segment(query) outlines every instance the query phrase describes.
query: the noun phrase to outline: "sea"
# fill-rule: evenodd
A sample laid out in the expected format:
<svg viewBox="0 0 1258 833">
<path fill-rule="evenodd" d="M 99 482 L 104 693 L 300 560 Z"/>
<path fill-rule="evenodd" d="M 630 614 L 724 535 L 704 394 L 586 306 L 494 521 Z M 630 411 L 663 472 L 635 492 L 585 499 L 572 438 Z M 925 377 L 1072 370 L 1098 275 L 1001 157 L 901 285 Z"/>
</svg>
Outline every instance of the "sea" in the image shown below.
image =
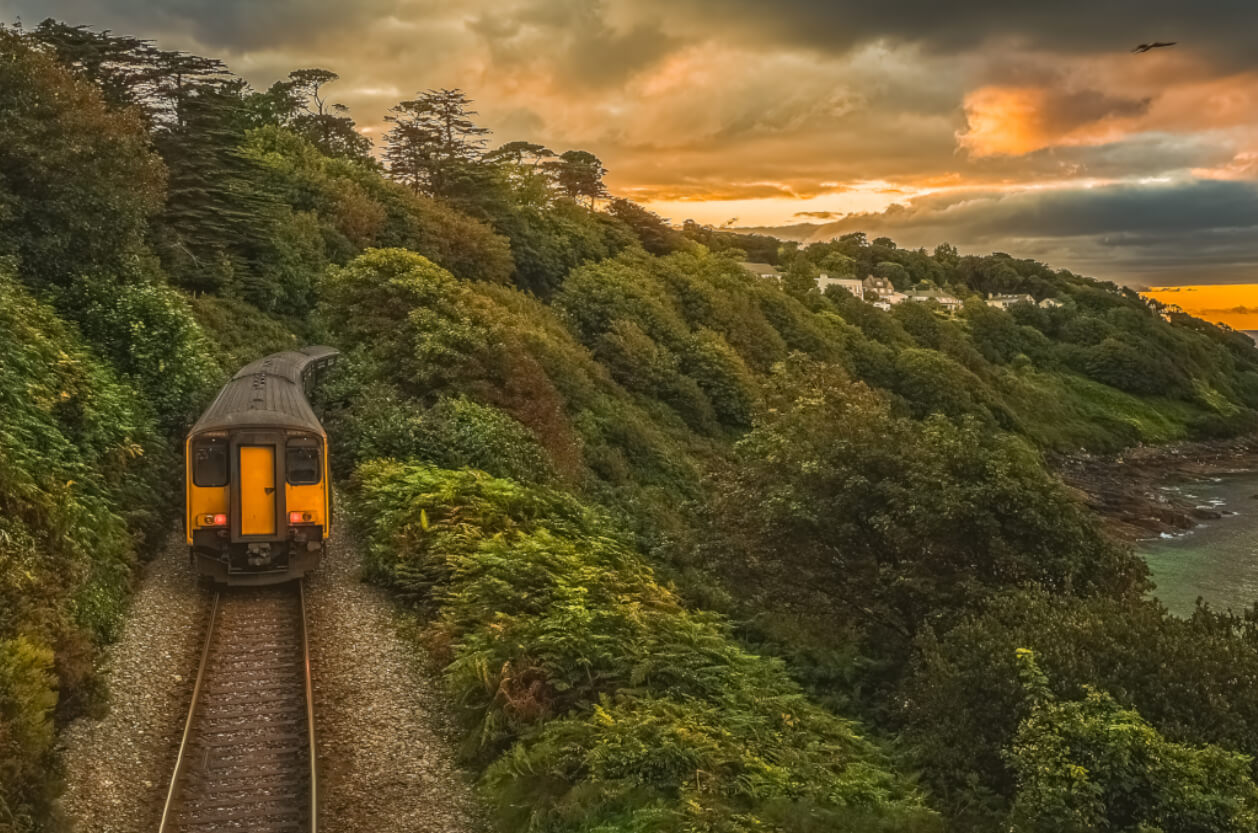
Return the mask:
<svg viewBox="0 0 1258 833">
<path fill-rule="evenodd" d="M 1192 501 L 1196 506 L 1221 513 L 1218 519 L 1204 521 L 1193 529 L 1177 534 L 1164 533 L 1161 537 L 1137 543 L 1137 550 L 1146 559 L 1156 586 L 1154 594 L 1173 613 L 1184 616 L 1191 614 L 1199 597 L 1217 609 L 1231 609 L 1238 612 L 1258 601 L 1258 471 L 1220 475 L 1163 486 L 1165 490 Z"/>
</svg>

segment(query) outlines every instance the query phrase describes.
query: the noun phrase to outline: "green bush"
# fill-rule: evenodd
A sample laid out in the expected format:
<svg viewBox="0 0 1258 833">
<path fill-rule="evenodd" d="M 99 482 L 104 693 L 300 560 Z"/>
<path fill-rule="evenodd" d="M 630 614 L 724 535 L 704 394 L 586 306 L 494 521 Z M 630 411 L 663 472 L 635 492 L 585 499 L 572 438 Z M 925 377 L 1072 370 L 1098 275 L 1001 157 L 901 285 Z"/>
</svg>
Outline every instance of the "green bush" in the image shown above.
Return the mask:
<svg viewBox="0 0 1258 833">
<path fill-rule="evenodd" d="M 584 263 L 613 257 L 638 242 L 633 230 L 610 215 L 591 211 L 567 199 L 559 199 L 545 206 L 526 204 L 514 205 L 490 218 L 495 230 L 509 240 L 515 267 L 513 278 L 516 286 L 547 299 L 561 288 L 569 273 Z"/>
<path fill-rule="evenodd" d="M 894 660 L 906 647 L 903 640 L 924 624 L 954 615 L 999 589 L 1038 581 L 1062 593 L 1127 595 L 1145 588 L 1145 565 L 1105 538 L 1096 520 L 1047 472 L 1034 449 L 1012 436 L 994 432 L 972 420 L 952 421 L 936 416 L 921 422 L 894 415 L 887 399 L 834 368 L 800 359 L 784 365 L 762 416 L 735 447 L 735 463 L 710 489 L 708 528 L 704 536 L 707 563 L 747 597 L 755 610 L 783 604 L 824 611 L 836 622 L 859 623 L 867 635 L 866 655 Z"/>
<path fill-rule="evenodd" d="M 527 483 L 551 482 L 556 475 L 552 462 L 534 435 L 523 425 L 498 408 L 479 404 L 464 396 L 444 397 L 425 410 L 386 384 L 373 381 L 362 385 L 345 377 L 356 373 L 352 358 L 333 371 L 336 375 L 323 386 L 323 395 L 330 400 L 350 395 L 367 406 L 333 411 L 327 423 L 330 432 L 337 437 L 337 462 L 347 474 L 360 462 L 375 458 L 422 461 L 450 469 L 468 467 Z"/>
<path fill-rule="evenodd" d="M 1144 833 L 1151 830 L 1235 833 L 1254 830 L 1258 822 L 1258 789 L 1250 775 L 1251 758 L 1213 746 L 1194 747 L 1168 741 L 1133 710 L 1123 708 L 1108 694 L 1088 688 L 1080 701 L 1060 701 L 1052 694 L 1030 651 L 1019 651 L 1024 682 L 1033 703 L 1026 719 L 1021 723 L 1007 756 L 1018 781 L 1008 829 L 1021 833 L 1081 833 L 1098 830 Z"/>
<path fill-rule="evenodd" d="M 54 656 L 52 651 L 22 636 L 12 639 L 0 639 L 0 830 L 30 830 L 37 825 L 31 808 L 45 805 L 51 797 L 51 781 L 47 772 L 54 764 L 52 757 L 54 735 L 52 711 L 57 702 L 56 679 L 52 669 Z"/>
<path fill-rule="evenodd" d="M 19 33 L 0 29 L 0 254 L 16 255 L 28 280 L 35 286 L 65 285 L 70 279 L 85 272 L 121 272 L 142 249 L 148 218 L 161 208 L 165 178 L 161 162 L 151 149 L 149 137 L 137 110 L 110 110 L 99 90 L 47 55 L 33 49 Z"/>
<path fill-rule="evenodd" d="M 484 475 L 382 461 L 365 464 L 358 472 L 355 514 L 365 526 L 369 574 L 428 610 L 427 640 L 447 666 L 446 677 L 466 720 L 470 755 L 488 766 L 484 784 L 513 829 L 586 830 L 624 829 L 738 831 L 753 829 L 795 829 L 805 820 L 863 817 L 876 829 L 930 828 L 931 818 L 910 786 L 886 769 L 887 762 L 850 724 L 809 703 L 776 662 L 749 654 L 737 646 L 724 622 L 710 614 L 688 612 L 601 518 L 562 493 L 532 489 Z"/>
<path fill-rule="evenodd" d="M 117 635 L 137 546 L 161 534 L 168 491 L 157 488 L 173 467 L 140 392 L 124 383 L 88 351 L 73 329 L 58 319 L 48 306 L 35 301 L 0 263 L 0 827 L 6 823 L 5 810 L 20 831 L 47 812 L 53 774 L 47 754 L 50 743 L 49 712 L 54 703 L 62 720 L 96 707 L 102 694 L 94 663 L 94 646 Z"/>
<path fill-rule="evenodd" d="M 717 418 L 726 425 L 742 428 L 749 427 L 760 398 L 759 385 L 740 356 L 719 334 L 707 329 L 702 329 L 692 337 L 683 359 L 686 372 L 693 379 L 710 402 Z"/>
<path fill-rule="evenodd" d="M 386 179 L 378 169 L 357 160 L 328 157 L 300 135 L 273 125 L 249 131 L 240 153 L 258 167 L 259 177 L 295 211 L 308 216 L 322 238 L 321 253 L 333 263 L 342 264 L 367 248 L 404 247 L 429 257 L 460 278 L 502 283 L 509 279 L 514 267 L 508 242 L 485 225 L 443 203 Z"/>
<path fill-rule="evenodd" d="M 302 347 L 300 340 L 285 323 L 265 314 L 247 302 L 237 299 L 203 294 L 189 299 L 189 306 L 207 340 L 205 347 L 208 354 L 217 364 L 221 377 L 230 376 L 246 364 L 271 353 Z"/>
<path fill-rule="evenodd" d="M 536 436 L 562 478 L 603 490 L 601 481 L 611 481 L 603 495 L 613 502 L 641 500 L 643 488 L 661 488 L 672 494 L 662 502 L 676 507 L 697 485 L 699 477 L 692 452 L 682 443 L 697 442 L 674 411 L 645 395 L 634 396 L 619 385 L 549 308 L 517 289 L 458 281 L 424 257 L 402 250 L 373 250 L 330 272 L 324 283 L 320 312 L 332 340 L 347 353 L 346 366 L 356 368 L 336 396 L 333 410 L 357 426 L 383 425 L 369 414 L 352 415 L 375 406 L 375 400 L 354 393 L 359 387 L 379 382 L 392 392 L 400 408 L 422 410 L 444 396 L 463 396 L 506 412 Z M 673 380 L 692 387 L 675 391 L 693 396 L 697 407 L 709 407 L 695 382 L 679 375 Z M 391 424 L 404 426 L 409 417 L 401 410 Z M 652 522 L 651 513 L 640 518 L 644 525 Z"/>
<path fill-rule="evenodd" d="M 1088 686 L 1109 693 L 1123 708 L 1134 709 L 1164 736 L 1181 743 L 1215 745 L 1253 757 L 1258 751 L 1258 640 L 1252 613 L 1233 616 L 1199 609 L 1190 620 L 1173 616 L 1155 602 L 1136 599 L 1062 599 L 1040 589 L 997 596 L 948 631 L 919 636 L 912 668 L 895 699 L 901 704 L 896 723 L 944 810 L 962 815 L 961 825 L 974 829 L 997 829 L 1016 793 L 1016 774 L 1001 751 L 1011 746 L 1020 724 L 1029 717 L 1031 702 L 1020 684 L 1016 650 L 1032 649 L 1058 699 L 1085 700 Z M 971 816 L 980 805 L 979 796 L 987 796 L 986 822 Z"/>
<path fill-rule="evenodd" d="M 117 284 L 82 277 L 57 296 L 56 306 L 77 322 L 81 333 L 109 363 L 143 393 L 143 401 L 153 410 L 164 433 L 175 435 L 187 428 L 203 408 L 221 374 L 209 355 L 209 343 L 183 296 L 153 277 Z"/>
</svg>

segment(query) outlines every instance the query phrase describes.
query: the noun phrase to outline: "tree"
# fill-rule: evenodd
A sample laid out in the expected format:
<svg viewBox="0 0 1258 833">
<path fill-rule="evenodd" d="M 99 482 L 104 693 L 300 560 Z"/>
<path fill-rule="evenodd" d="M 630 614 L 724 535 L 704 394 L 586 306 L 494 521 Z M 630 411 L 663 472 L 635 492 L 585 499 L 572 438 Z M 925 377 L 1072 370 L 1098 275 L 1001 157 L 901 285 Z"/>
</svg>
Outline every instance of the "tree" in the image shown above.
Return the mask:
<svg viewBox="0 0 1258 833">
<path fill-rule="evenodd" d="M 825 254 L 819 261 L 819 268 L 832 276 L 856 276 L 857 262 L 851 257 L 840 252 L 835 251 Z"/>
<path fill-rule="evenodd" d="M 607 212 L 630 227 L 637 236 L 644 249 L 655 255 L 668 255 L 687 246 L 686 238 L 658 215 L 628 200 L 620 198 L 612 198 Z"/>
<path fill-rule="evenodd" d="M 1146 569 L 1141 561 L 1106 539 L 1095 519 L 1045 470 L 1034 451 L 1019 439 L 994 433 L 973 420 L 952 421 L 936 416 L 921 422 L 895 416 L 886 398 L 831 366 L 797 359 L 786 363 L 753 430 L 735 446 L 735 464 L 711 493 L 708 559 L 754 605 L 788 606 L 831 618 L 862 635 L 862 652 L 893 664 L 904 661 L 911 636 L 927 621 L 943 624 L 1000 589 L 1035 582 L 1061 593 L 1141 593 Z"/>
<path fill-rule="evenodd" d="M 909 273 L 901 264 L 891 261 L 883 261 L 876 264 L 872 270 L 874 275 L 885 278 L 890 281 L 896 289 L 901 290 L 908 288 L 913 281 Z"/>
<path fill-rule="evenodd" d="M 273 123 L 287 127 L 304 136 L 328 156 L 354 159 L 364 162 L 371 162 L 372 140 L 356 131 L 353 119 L 348 116 L 348 108 L 341 104 L 331 103 L 323 92 L 323 88 L 339 79 L 339 75 L 329 70 L 313 68 L 292 71 L 286 80 L 277 82 L 265 93 L 256 93 L 249 96 L 245 104 L 251 107 L 260 123 Z"/>
<path fill-rule="evenodd" d="M 151 150 L 143 122 L 135 110 L 111 110 L 100 90 L 36 50 L 18 34 L 0 30 L 0 251 L 18 255 L 23 278 L 34 285 L 66 284 L 79 273 L 120 270 L 141 252 L 150 216 L 161 209 L 165 180 L 162 163 Z"/>
<path fill-rule="evenodd" d="M 583 263 L 612 257 L 636 242 L 633 231 L 613 216 L 593 211 L 568 200 L 559 200 L 550 205 L 528 204 L 511 205 L 506 212 L 490 219 L 496 231 L 509 239 L 515 266 L 514 282 L 520 287 L 546 298 L 560 288 L 570 271 Z"/>
<path fill-rule="evenodd" d="M 820 270 L 803 256 L 796 256 L 790 263 L 786 272 L 781 279 L 782 286 L 788 293 L 797 297 L 803 297 L 816 290 Z"/>
<path fill-rule="evenodd" d="M 933 253 L 934 260 L 950 268 L 955 268 L 958 264 L 960 259 L 957 249 L 949 243 L 944 242 L 936 246 Z"/>
<path fill-rule="evenodd" d="M 1108 694 L 1085 686 L 1083 700 L 1058 700 L 1051 692 L 1031 650 L 1018 651 L 1024 688 L 1033 704 L 1006 754 L 1018 780 L 1008 828 L 1016 833 L 1080 833 L 1098 830 L 1135 833 L 1158 830 L 1209 833 L 1239 833 L 1253 830 L 1258 816 L 1258 789 L 1250 775 L 1251 758 L 1211 745 L 1196 747 L 1167 740 L 1133 710 L 1124 708 Z"/>
<path fill-rule="evenodd" d="M 295 305 L 310 302 L 301 290 L 294 296 L 279 288 L 268 274 L 285 257 L 282 249 L 291 241 L 282 227 L 292 211 L 258 178 L 255 166 L 239 152 L 246 130 L 241 84 L 210 83 L 183 89 L 172 124 L 158 132 L 154 140 L 169 170 L 167 201 L 155 235 L 156 247 L 172 277 L 186 288 L 223 294 L 240 293 L 262 308 L 273 311 L 282 299 Z M 309 286 L 309 275 L 298 272 L 289 276 Z M 323 265 L 306 258 L 306 266 L 318 269 Z"/>
<path fill-rule="evenodd" d="M 598 158 L 594 154 L 580 150 L 569 150 L 560 155 L 559 160 L 546 163 L 553 173 L 559 190 L 572 199 L 579 202 L 584 198 L 591 209 L 596 200 L 605 197 L 607 193 L 602 178 L 607 172 Z"/>
<path fill-rule="evenodd" d="M 113 109 L 142 104 L 145 98 L 144 89 L 153 79 L 156 58 L 160 53 L 150 42 L 136 38 L 111 35 L 110 31 L 94 32 L 86 26 L 71 26 L 49 18 L 41 22 L 31 33 L 30 37 L 50 50 L 60 64 L 70 68 L 99 87 L 108 105 Z"/>
<path fill-rule="evenodd" d="M 514 141 L 505 144 L 486 154 L 484 158 L 486 162 L 496 163 L 503 162 L 515 165 L 525 165 L 535 169 L 544 162 L 553 158 L 557 155 L 551 150 L 540 144 L 524 141 Z"/>
<path fill-rule="evenodd" d="M 471 102 L 459 89 L 428 90 L 415 99 L 401 102 L 390 110 L 385 120 L 393 125 L 386 137 L 386 157 L 391 175 L 418 191 L 422 190 L 437 196 L 449 196 L 456 191 L 458 179 L 464 168 L 479 160 L 489 130 L 476 125 L 470 118 L 478 113 L 470 108 Z"/>
</svg>

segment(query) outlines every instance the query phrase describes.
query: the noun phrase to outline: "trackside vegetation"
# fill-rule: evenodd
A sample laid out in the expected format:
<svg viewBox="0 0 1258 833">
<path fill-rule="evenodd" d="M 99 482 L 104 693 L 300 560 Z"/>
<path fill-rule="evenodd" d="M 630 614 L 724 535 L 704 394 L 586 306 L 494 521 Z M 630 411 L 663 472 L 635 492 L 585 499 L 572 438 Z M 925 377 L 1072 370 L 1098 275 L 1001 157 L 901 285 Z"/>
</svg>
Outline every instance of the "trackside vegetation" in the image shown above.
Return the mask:
<svg viewBox="0 0 1258 833">
<path fill-rule="evenodd" d="M 444 679 L 463 727 L 464 752 L 503 831 L 857 831 L 1258 833 L 1258 613 L 1200 610 L 1181 620 L 1150 599 L 1147 570 L 1053 474 L 1062 455 L 1243 434 L 1258 428 L 1258 352 L 1246 336 L 1156 304 L 1125 288 L 1006 254 L 964 255 L 945 243 L 928 252 L 857 234 L 810 246 L 665 220 L 604 190 L 602 162 L 590 151 L 493 140 L 461 90 L 431 90 L 394 106 L 376 152 L 335 100 L 335 72 L 306 67 L 259 91 L 214 60 L 50 20 L 28 29 L 0 28 L 0 833 L 48 831 L 57 787 L 57 728 L 108 703 L 99 650 L 117 635 L 137 568 L 171 529 L 183 431 L 227 373 L 264 353 L 321 340 L 344 354 L 319 394 L 339 479 L 365 552 L 364 577 L 390 590 Z M 835 286 L 818 289 L 820 272 L 937 298 L 882 307 Z M 780 280 L 748 273 L 745 260 L 777 264 Z M 1019 296 L 998 309 L 989 295 Z"/>
<path fill-rule="evenodd" d="M 159 442 L 155 416 L 140 403 L 140 393 L 87 348 L 81 337 L 15 280 L 12 264 L 0 261 L 0 788 L 0 822 L 22 829 L 34 823 L 32 814 L 50 799 L 54 718 L 66 719 L 98 707 L 103 684 L 95 669 L 94 646 L 117 632 L 137 551 L 160 530 L 167 501 L 157 486 L 174 460 Z"/>
<path fill-rule="evenodd" d="M 356 509 L 368 529 L 367 569 L 372 577 L 422 605 L 430 615 L 423 637 L 440 663 L 467 727 L 470 755 L 484 767 L 487 790 L 512 829 L 583 830 L 696 830 L 807 829 L 938 830 L 916 790 L 847 722 L 810 703 L 779 662 L 750 654 L 734 641 L 728 623 L 715 614 L 689 611 L 605 520 L 569 495 L 469 471 L 381 461 L 359 467 Z"/>
</svg>

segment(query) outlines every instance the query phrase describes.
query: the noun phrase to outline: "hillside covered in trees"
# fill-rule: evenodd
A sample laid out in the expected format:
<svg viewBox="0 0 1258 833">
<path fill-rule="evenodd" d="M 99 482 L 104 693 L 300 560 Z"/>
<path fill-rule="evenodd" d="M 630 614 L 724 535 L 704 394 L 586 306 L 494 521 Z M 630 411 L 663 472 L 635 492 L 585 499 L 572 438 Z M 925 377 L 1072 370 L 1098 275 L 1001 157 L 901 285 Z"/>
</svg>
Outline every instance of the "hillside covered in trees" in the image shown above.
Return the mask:
<svg viewBox="0 0 1258 833">
<path fill-rule="evenodd" d="M 963 256 L 945 243 L 929 253 L 858 235 L 807 247 L 664 220 L 605 191 L 596 155 L 516 141 L 496 147 L 461 91 L 427 91 L 391 109 L 385 145 L 373 149 L 335 99 L 334 73 L 302 68 L 266 90 L 254 90 L 216 61 L 51 21 L 0 35 L 0 830 L 43 830 L 56 789 L 55 728 L 108 702 L 95 656 L 118 630 L 137 563 L 153 551 L 175 517 L 181 434 L 229 372 L 263 353 L 312 340 L 337 345 L 345 359 L 320 393 L 342 488 L 366 548 L 366 576 L 389 588 L 415 619 L 465 727 L 465 755 L 505 830 L 982 830 L 1249 831 L 1258 829 L 1258 641 L 1253 612 L 1174 618 L 1149 597 L 1145 564 L 1111 539 L 1050 467 L 1057 455 L 1245 433 L 1258 427 L 1258 352 L 1246 336 L 1149 303 L 1128 289 L 1007 255 Z M 948 290 L 963 307 L 908 302 L 885 311 L 840 289 L 817 290 L 818 271 Z M 1025 293 L 1058 305 L 987 306 L 989 293 Z M 780 283 L 749 275 L 744 258 L 781 264 Z"/>
</svg>

